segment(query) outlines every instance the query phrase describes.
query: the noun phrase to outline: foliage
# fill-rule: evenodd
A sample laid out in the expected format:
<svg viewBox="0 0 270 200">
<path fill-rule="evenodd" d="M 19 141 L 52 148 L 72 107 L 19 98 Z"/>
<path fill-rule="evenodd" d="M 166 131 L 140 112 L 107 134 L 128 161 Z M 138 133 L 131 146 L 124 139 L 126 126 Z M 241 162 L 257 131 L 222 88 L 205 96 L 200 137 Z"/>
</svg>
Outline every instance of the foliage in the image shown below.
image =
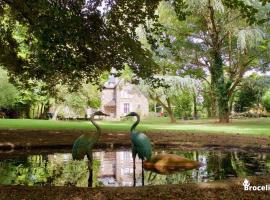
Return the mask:
<svg viewBox="0 0 270 200">
<path fill-rule="evenodd" d="M 166 64 L 169 68 L 179 66 L 175 70 L 177 74 L 184 75 L 188 74 L 205 81 L 210 85 L 216 98 L 217 102 L 220 122 L 229 122 L 229 101 L 242 80 L 244 73 L 249 70 L 254 69 L 263 71 L 269 66 L 264 64 L 265 55 L 268 47 L 266 40 L 268 32 L 266 27 L 267 21 L 264 17 L 269 12 L 257 1 L 247 3 L 243 1 L 237 1 L 234 3 L 231 1 L 212 1 L 208 0 L 200 1 L 195 0 L 191 1 L 171 1 L 160 4 L 159 10 L 159 26 L 153 30 L 152 25 L 145 27 L 146 31 L 146 37 L 156 55 L 162 60 L 168 59 Z M 210 74 L 211 81 L 207 78 Z M 260 22 L 264 21 L 265 26 Z"/>
<path fill-rule="evenodd" d="M 213 99 L 213 92 L 210 85 L 206 83 L 203 83 L 202 86 L 202 100 L 203 98 L 202 105 L 202 106 L 205 110 L 206 108 L 207 116 L 207 117 L 211 118 L 216 117 L 216 102 L 214 97 Z"/>
<path fill-rule="evenodd" d="M 19 93 L 15 86 L 10 83 L 9 84 L 7 72 L 0 67 L 0 92 L 1 90 L 0 97 L 0 108 L 6 108 L 11 107 L 15 104 Z"/>
<path fill-rule="evenodd" d="M 252 75 L 244 80 L 242 85 L 240 89 L 236 94 L 236 98 L 234 106 L 236 112 L 244 112 L 255 106 L 259 106 L 262 100 L 262 97 L 267 89 L 270 87 L 270 80 L 268 77 L 264 77 L 256 76 Z"/>
<path fill-rule="evenodd" d="M 270 90 L 268 90 L 264 95 L 262 98 L 262 103 L 265 108 L 269 113 L 270 111 Z"/>
<path fill-rule="evenodd" d="M 192 90 L 191 92 L 188 88 L 184 88 L 180 91 L 182 92 L 175 96 L 174 95 L 175 114 L 179 117 L 187 118 L 191 116 L 192 116 L 192 101 L 193 103 L 192 96 Z"/>
<path fill-rule="evenodd" d="M 151 77 L 152 72 L 156 69 L 156 64 L 152 61 L 150 52 L 142 48 L 140 42 L 136 39 L 135 30 L 139 25 L 144 23 L 149 18 L 154 18 L 155 9 L 160 1 L 109 1 L 111 0 L 85 1 L 81 0 L 75 1 L 57 1 L 59 0 L 45 1 L 41 0 L 35 1 L 4 1 L 0 0 L 1 12 L 1 17 L 0 21 L 5 25 L 1 26 L 1 50 L 5 52 L 1 56 L 0 63 L 4 66 L 11 72 L 24 79 L 33 78 L 42 80 L 50 85 L 63 84 L 67 84 L 72 88 L 77 88 L 82 79 L 94 83 L 98 80 L 99 75 L 106 71 L 110 71 L 112 67 L 118 70 L 123 68 L 125 63 L 129 65 L 137 75 L 144 77 Z M 21 40 L 13 34 L 18 32 L 18 27 L 24 27 L 26 34 L 19 35 L 25 39 Z M 28 48 L 26 56 L 21 57 L 22 52 L 21 43 Z"/>
<path fill-rule="evenodd" d="M 100 91 L 98 90 L 98 86 L 89 84 L 82 84 L 82 86 L 78 88 L 78 90 L 74 92 L 69 92 L 68 88 L 66 86 L 60 85 L 57 86 L 55 95 L 52 98 L 52 106 L 54 106 L 54 113 L 64 118 L 73 117 L 79 117 L 77 116 L 83 117 L 85 116 L 87 107 L 88 108 L 95 108 L 95 109 L 100 107 Z"/>
<path fill-rule="evenodd" d="M 197 81 L 194 79 L 187 77 L 181 78 L 183 77 L 175 76 L 155 76 L 155 78 L 160 80 L 162 82 L 166 84 L 164 85 L 153 88 L 152 85 L 142 81 L 140 85 L 141 90 L 148 94 L 149 97 L 154 101 L 163 107 L 168 114 L 171 119 L 171 122 L 175 122 L 174 115 L 173 111 L 174 113 L 173 107 L 179 107 L 180 108 L 176 108 L 178 116 L 182 114 L 186 111 L 189 112 L 190 108 L 188 105 L 192 106 L 192 98 L 188 98 L 190 97 L 190 95 L 185 97 L 185 95 L 190 94 L 194 94 L 199 95 L 200 91 L 199 81 Z M 185 106 L 187 110 L 182 110 Z M 187 105 L 183 105 L 186 104 L 187 102 Z M 187 92 L 184 91 L 189 91 Z"/>
<path fill-rule="evenodd" d="M 64 156 L 68 155 L 55 154 L 53 156 L 49 154 L 47 159 L 41 155 L 32 155 L 25 158 L 20 159 L 20 161 L 5 163 L 6 162 L 1 163 L 1 167 L 0 169 L 1 173 L 0 180 L 1 184 L 11 185 L 10 184 L 33 186 L 36 185 L 45 185 L 45 184 L 57 186 L 74 185 L 81 187 L 86 187 L 88 183 L 87 181 L 88 173 L 88 167 L 85 161 L 74 161 L 70 160 L 67 162 L 64 161 Z M 97 176 L 100 166 L 100 162 L 94 159 L 93 163 L 93 167 L 94 175 L 93 180 L 94 186 L 98 186 Z"/>
</svg>

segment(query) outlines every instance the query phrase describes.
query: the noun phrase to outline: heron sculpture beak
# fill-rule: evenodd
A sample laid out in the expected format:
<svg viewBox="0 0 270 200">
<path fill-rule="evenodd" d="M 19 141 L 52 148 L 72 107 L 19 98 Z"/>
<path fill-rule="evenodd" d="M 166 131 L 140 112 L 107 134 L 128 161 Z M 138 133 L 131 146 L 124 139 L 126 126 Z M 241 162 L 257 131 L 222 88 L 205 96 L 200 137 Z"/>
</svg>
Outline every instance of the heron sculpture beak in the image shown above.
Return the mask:
<svg viewBox="0 0 270 200">
<path fill-rule="evenodd" d="M 111 116 L 105 113 L 101 112 L 101 115 L 107 116 Z"/>
<path fill-rule="evenodd" d="M 132 115 L 130 114 L 128 114 L 123 117 L 128 117 Z"/>
<path fill-rule="evenodd" d="M 105 116 L 109 116 L 109 115 L 101 111 L 98 111 L 93 114 L 94 115 Z"/>
</svg>

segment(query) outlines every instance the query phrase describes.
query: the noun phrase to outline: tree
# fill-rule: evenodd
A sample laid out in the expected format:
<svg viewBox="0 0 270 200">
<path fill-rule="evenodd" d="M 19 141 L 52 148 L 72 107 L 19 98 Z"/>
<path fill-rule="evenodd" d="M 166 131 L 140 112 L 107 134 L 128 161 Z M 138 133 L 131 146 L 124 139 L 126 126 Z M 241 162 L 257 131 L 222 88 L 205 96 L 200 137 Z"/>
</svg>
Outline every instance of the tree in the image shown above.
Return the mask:
<svg viewBox="0 0 270 200">
<path fill-rule="evenodd" d="M 21 82 L 16 79 L 11 79 L 8 75 L 7 71 L 0 68 L 0 87 L 1 91 L 0 98 L 0 108 L 4 109 L 4 110 L 12 115 L 12 117 L 16 117 L 20 116 L 29 118 L 40 117 L 44 111 L 44 107 L 47 103 L 49 97 L 46 91 L 44 83 L 30 80 L 26 83 Z M 12 83 L 11 85 L 10 80 Z"/>
<path fill-rule="evenodd" d="M 175 108 L 175 114 L 184 119 L 189 119 L 187 118 L 191 116 L 192 108 L 193 99 L 192 101 L 192 95 L 188 88 L 183 88 L 181 92 L 181 94 L 178 94 L 174 96 Z"/>
<path fill-rule="evenodd" d="M 29 80 L 27 82 L 23 83 L 18 80 L 13 80 L 16 87 L 19 91 L 19 93 L 16 104 L 17 110 L 20 117 L 33 118 L 42 118 L 44 117 L 44 113 L 46 110 L 46 105 L 47 107 L 49 103 L 49 99 L 50 95 L 47 92 L 46 86 L 43 82 L 39 81 L 35 81 Z"/>
<path fill-rule="evenodd" d="M 108 0 L 86 1 L 82 0 L 74 1 L 71 0 L 63 1 L 54 0 L 50 1 L 39 0 L 35 1 L 0 0 L 1 13 L 0 18 L 1 23 L 0 46 L 1 52 L 0 63 L 14 74 L 26 80 L 30 78 L 35 79 L 42 80 L 48 84 L 54 86 L 58 84 L 66 84 L 75 89 L 81 82 L 81 80 L 86 80 L 93 83 L 98 81 L 99 75 L 106 71 L 110 71 L 113 66 L 117 70 L 122 69 L 125 63 L 129 65 L 135 73 L 142 77 L 151 77 L 156 68 L 156 64 L 152 61 L 150 52 L 142 48 L 140 43 L 136 38 L 135 30 L 138 25 L 144 23 L 147 18 L 153 18 L 156 7 L 160 1 L 112 1 Z M 20 36 L 24 38 L 21 42 L 15 35 L 19 26 L 23 26 L 26 30 Z M 24 57 L 20 56 L 22 52 L 22 46 L 26 46 L 28 50 Z"/>
<path fill-rule="evenodd" d="M 162 27 L 159 31 L 153 30 L 153 24 L 146 28 L 148 31 L 148 40 L 158 56 L 169 57 L 170 63 L 178 63 L 181 67 L 176 71 L 180 74 L 191 74 L 195 77 L 202 79 L 209 83 L 211 89 L 217 102 L 218 108 L 218 116 L 220 122 L 229 122 L 229 113 L 230 115 L 229 101 L 242 80 L 245 72 L 252 69 L 263 70 L 270 67 L 264 64 L 270 61 L 263 62 L 264 56 L 267 52 L 264 37 L 267 32 L 267 26 L 260 25 L 264 22 L 267 24 L 267 19 L 263 18 L 267 12 L 265 7 L 261 7 L 261 4 L 257 1 L 247 4 L 242 1 L 236 1 L 233 6 L 231 1 L 203 0 L 205 1 L 177 1 L 175 0 L 164 4 L 160 10 L 165 9 L 165 11 L 161 12 L 159 21 Z M 210 81 L 206 78 L 210 74 Z M 161 54 L 160 49 L 164 50 Z"/>
<path fill-rule="evenodd" d="M 237 92 L 236 91 L 235 99 L 234 108 L 236 112 L 244 112 L 249 110 L 250 108 L 257 107 L 261 104 L 262 100 L 262 98 L 264 94 L 270 86 L 270 80 L 267 76 L 261 77 L 262 76 L 251 75 L 251 76 L 244 79 L 241 86 Z"/>
<path fill-rule="evenodd" d="M 83 83 L 82 84 L 78 89 L 77 91 L 71 92 L 69 91 L 67 86 L 61 85 L 57 85 L 55 94 L 51 94 L 50 98 L 51 98 L 50 106 L 53 113 L 53 115 L 52 119 L 56 120 L 58 115 L 63 115 L 63 117 L 76 117 L 81 116 L 79 117 L 85 116 L 87 107 L 88 108 L 94 108 L 96 109 L 100 107 L 100 92 L 97 85 L 94 85 Z"/>
<path fill-rule="evenodd" d="M 262 103 L 266 110 L 266 111 L 270 112 L 270 90 L 268 90 L 264 95 L 262 98 Z"/>
<path fill-rule="evenodd" d="M 0 109 L 3 108 L 7 109 L 15 105 L 17 98 L 19 93 L 15 86 L 10 83 L 9 84 L 7 72 L 0 67 L 0 92 L 1 90 L 0 97 Z"/>
<path fill-rule="evenodd" d="M 141 81 L 140 86 L 141 90 L 145 92 L 146 92 L 151 99 L 161 105 L 168 114 L 169 117 L 172 123 L 176 122 L 173 106 L 177 106 L 177 101 L 179 106 L 178 111 L 182 113 L 187 110 L 179 108 L 188 106 L 181 103 L 188 101 L 191 101 L 188 105 L 192 105 L 192 95 L 198 96 L 200 91 L 200 89 L 199 82 L 195 80 L 188 77 L 183 78 L 176 76 L 156 76 L 155 78 L 161 81 L 161 86 L 157 87 L 153 87 L 152 84 L 147 84 L 147 82 L 145 82 Z M 190 98 L 185 98 L 187 97 L 183 96 L 187 94 L 187 89 L 189 92 Z"/>
</svg>

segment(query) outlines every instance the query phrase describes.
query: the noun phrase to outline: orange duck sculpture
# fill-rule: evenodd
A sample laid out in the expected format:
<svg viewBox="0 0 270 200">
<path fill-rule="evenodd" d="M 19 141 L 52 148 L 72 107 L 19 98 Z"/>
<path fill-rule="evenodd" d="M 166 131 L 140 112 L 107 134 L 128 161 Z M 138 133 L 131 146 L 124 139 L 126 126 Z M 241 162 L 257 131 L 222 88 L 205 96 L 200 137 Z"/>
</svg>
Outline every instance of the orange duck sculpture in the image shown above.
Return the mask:
<svg viewBox="0 0 270 200">
<path fill-rule="evenodd" d="M 144 169 L 161 174 L 169 174 L 173 173 L 178 172 L 189 170 L 198 168 L 203 165 L 199 162 L 188 159 L 174 154 L 160 154 L 156 155 L 153 155 L 151 159 L 144 162 L 143 165 Z"/>
</svg>

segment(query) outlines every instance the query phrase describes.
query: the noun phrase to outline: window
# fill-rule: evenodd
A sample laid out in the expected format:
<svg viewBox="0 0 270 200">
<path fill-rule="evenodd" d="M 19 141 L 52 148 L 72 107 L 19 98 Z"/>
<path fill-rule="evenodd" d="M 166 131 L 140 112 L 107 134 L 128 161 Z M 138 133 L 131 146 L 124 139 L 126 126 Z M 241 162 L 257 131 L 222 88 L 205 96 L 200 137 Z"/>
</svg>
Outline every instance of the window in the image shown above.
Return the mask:
<svg viewBox="0 0 270 200">
<path fill-rule="evenodd" d="M 128 103 L 124 103 L 124 113 L 126 114 L 130 112 L 130 104 Z"/>
<path fill-rule="evenodd" d="M 124 158 L 122 159 L 126 160 L 130 160 L 130 156 L 131 158 L 130 154 L 132 153 L 126 151 L 122 153 L 125 154 L 123 156 Z"/>
</svg>

